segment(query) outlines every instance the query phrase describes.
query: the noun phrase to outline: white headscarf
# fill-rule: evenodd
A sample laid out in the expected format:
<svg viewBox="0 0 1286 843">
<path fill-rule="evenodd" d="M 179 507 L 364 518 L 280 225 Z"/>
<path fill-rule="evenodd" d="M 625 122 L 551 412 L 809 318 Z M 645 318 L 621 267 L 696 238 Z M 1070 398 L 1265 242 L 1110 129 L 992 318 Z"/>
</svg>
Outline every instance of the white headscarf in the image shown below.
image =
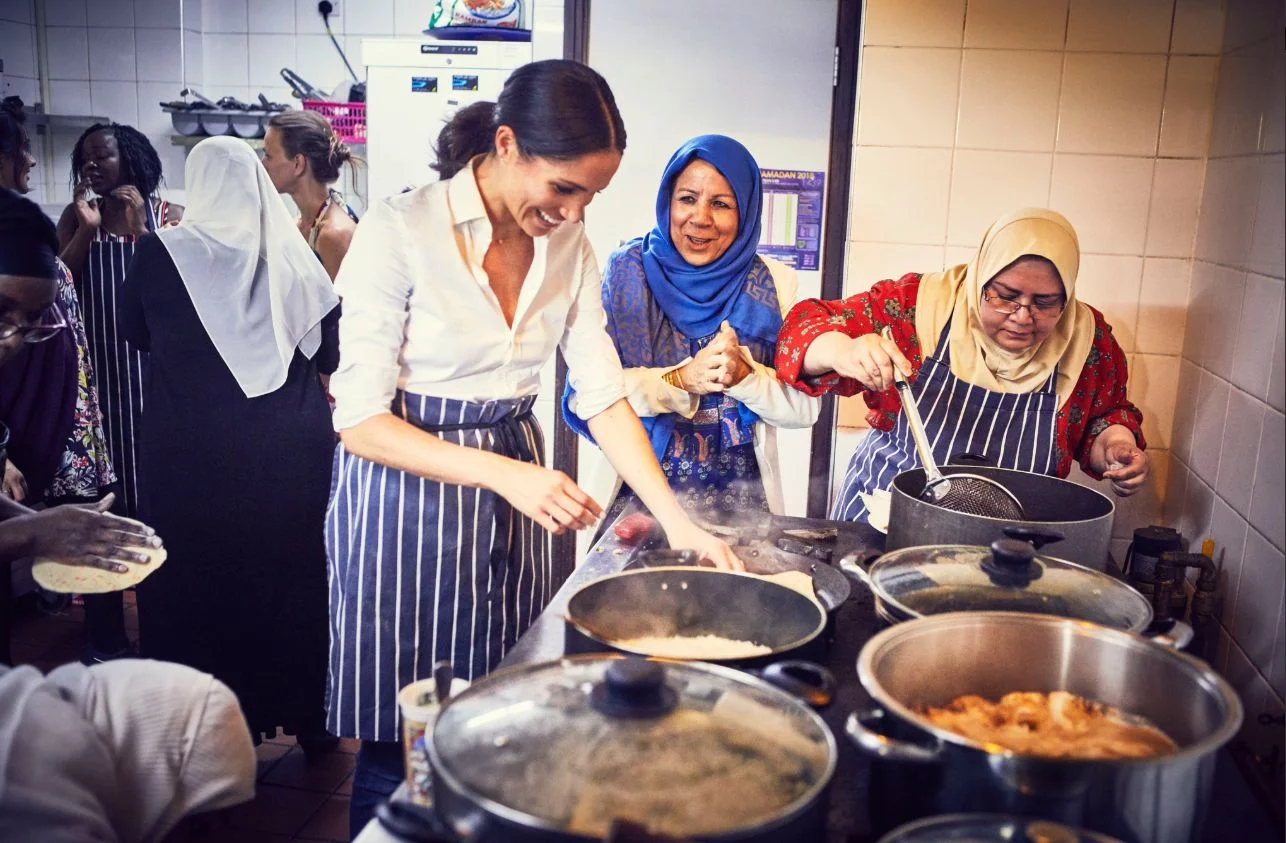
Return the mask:
<svg viewBox="0 0 1286 843">
<path fill-rule="evenodd" d="M 200 142 L 191 150 L 186 163 L 186 205 L 182 222 L 157 234 L 173 259 L 202 324 L 244 393 L 251 398 L 272 392 L 284 384 L 296 348 L 311 359 L 321 345 L 321 320 L 339 301 L 321 263 L 309 249 L 257 157 L 242 140 L 216 136 Z"/>
</svg>

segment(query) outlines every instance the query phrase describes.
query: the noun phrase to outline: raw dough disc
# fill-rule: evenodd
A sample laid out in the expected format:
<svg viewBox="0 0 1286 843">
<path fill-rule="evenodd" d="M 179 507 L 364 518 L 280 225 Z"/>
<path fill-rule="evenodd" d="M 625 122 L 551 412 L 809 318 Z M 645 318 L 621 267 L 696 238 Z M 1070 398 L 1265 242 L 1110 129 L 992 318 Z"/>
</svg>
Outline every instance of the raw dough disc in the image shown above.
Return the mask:
<svg viewBox="0 0 1286 843">
<path fill-rule="evenodd" d="M 167 557 L 165 548 L 132 548 L 148 554 L 151 560 L 146 563 L 125 562 L 128 571 L 121 573 L 85 566 L 67 564 L 47 559 L 38 559 L 33 563 L 32 572 L 33 578 L 42 588 L 59 593 L 82 594 L 95 594 L 119 591 L 135 586 L 161 566 Z"/>
</svg>

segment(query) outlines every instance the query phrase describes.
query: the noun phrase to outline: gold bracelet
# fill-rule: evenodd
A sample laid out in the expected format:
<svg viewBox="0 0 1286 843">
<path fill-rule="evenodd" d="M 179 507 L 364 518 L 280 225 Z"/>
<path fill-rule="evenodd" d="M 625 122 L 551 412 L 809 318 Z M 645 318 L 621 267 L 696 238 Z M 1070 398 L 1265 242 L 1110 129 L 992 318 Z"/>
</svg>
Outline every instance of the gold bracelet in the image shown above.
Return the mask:
<svg viewBox="0 0 1286 843">
<path fill-rule="evenodd" d="M 663 380 L 672 387 L 685 391 L 678 369 L 673 369 L 663 374 Z"/>
</svg>

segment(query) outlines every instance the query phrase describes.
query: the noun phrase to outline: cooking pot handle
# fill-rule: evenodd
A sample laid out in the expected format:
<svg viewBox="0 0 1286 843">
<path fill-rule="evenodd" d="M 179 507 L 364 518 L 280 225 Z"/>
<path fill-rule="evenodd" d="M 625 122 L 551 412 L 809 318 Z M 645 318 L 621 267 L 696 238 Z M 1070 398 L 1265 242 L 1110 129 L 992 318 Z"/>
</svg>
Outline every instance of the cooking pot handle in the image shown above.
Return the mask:
<svg viewBox="0 0 1286 843">
<path fill-rule="evenodd" d="M 799 698 L 814 708 L 824 708 L 832 702 L 837 688 L 837 681 L 834 675 L 826 668 L 811 662 L 799 660 L 783 660 L 769 665 L 759 672 L 759 676 L 766 682 Z"/>
<path fill-rule="evenodd" d="M 687 566 L 696 567 L 701 566 L 702 562 L 701 558 L 695 551 L 688 549 L 657 548 L 644 550 L 637 554 L 637 560 L 642 567 L 673 566 Z"/>
<path fill-rule="evenodd" d="M 1186 623 L 1175 619 L 1166 619 L 1154 622 L 1140 633 L 1152 642 L 1171 649 L 1182 651 L 1191 643 L 1195 635 L 1193 627 Z"/>
<path fill-rule="evenodd" d="M 862 566 L 859 562 L 859 553 L 850 553 L 842 558 L 839 565 L 841 571 L 853 579 L 861 583 L 874 590 L 874 584 L 869 574 Z M 866 561 L 874 557 L 867 557 Z"/>
<path fill-rule="evenodd" d="M 975 452 L 964 451 L 951 454 L 947 460 L 947 464 L 952 465 L 962 465 L 978 467 L 996 467 L 995 461 L 984 454 L 980 454 Z"/>
<path fill-rule="evenodd" d="M 849 738 L 865 753 L 882 759 L 920 763 L 931 763 L 939 760 L 943 749 L 942 743 L 935 737 L 931 745 L 924 745 L 891 738 L 877 731 L 874 725 L 884 720 L 885 712 L 877 707 L 851 713 L 846 722 L 845 731 Z"/>
<path fill-rule="evenodd" d="M 408 801 L 390 799 L 377 805 L 375 811 L 376 818 L 380 826 L 400 841 L 411 843 L 457 843 L 459 838 L 438 820 L 432 809 L 420 806 Z"/>
<path fill-rule="evenodd" d="M 1003 528 L 1003 533 L 1006 537 L 1028 542 L 1039 552 L 1046 545 L 1065 540 L 1065 535 L 1054 530 L 1014 525 Z"/>
</svg>

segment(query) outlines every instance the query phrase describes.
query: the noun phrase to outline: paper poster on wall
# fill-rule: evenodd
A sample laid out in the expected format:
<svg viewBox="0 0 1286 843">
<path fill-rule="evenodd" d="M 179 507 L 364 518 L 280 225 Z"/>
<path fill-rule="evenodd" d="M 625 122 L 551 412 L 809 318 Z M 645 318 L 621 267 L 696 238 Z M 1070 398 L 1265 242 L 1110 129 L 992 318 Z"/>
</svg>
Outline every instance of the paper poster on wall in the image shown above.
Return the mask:
<svg viewBox="0 0 1286 843">
<path fill-rule="evenodd" d="M 758 253 L 772 257 L 800 270 L 819 270 L 819 261 L 825 172 L 761 169 L 763 188 L 762 223 Z"/>
</svg>

